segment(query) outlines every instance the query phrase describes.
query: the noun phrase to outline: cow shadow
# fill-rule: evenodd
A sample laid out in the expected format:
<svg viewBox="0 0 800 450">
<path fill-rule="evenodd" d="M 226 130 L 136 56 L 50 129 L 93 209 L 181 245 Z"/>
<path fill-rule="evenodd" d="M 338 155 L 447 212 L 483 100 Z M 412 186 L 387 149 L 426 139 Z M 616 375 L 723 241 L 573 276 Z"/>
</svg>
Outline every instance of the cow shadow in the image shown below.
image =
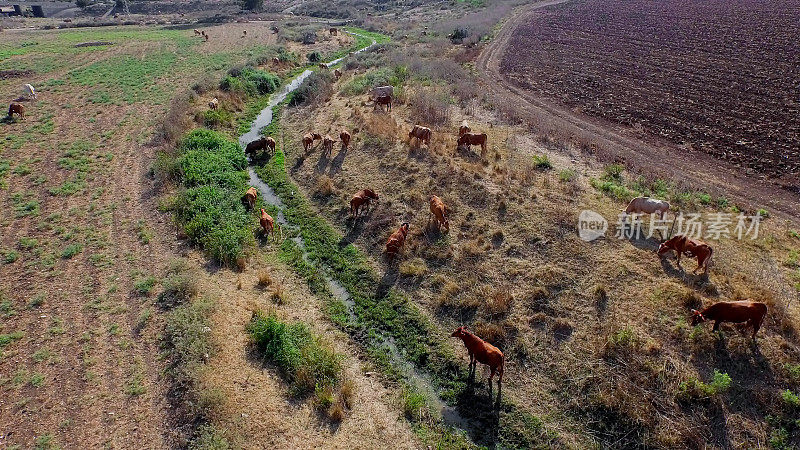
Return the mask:
<svg viewBox="0 0 800 450">
<path fill-rule="evenodd" d="M 391 289 L 395 286 L 399 277 L 399 261 L 400 257 L 398 254 L 393 260 L 389 260 L 387 268 L 378 284 L 375 295 L 377 299 L 382 299 L 386 297 Z"/>
<path fill-rule="evenodd" d="M 372 209 L 365 215 L 363 215 L 356 219 L 350 218 L 347 219 L 347 223 L 351 224 L 347 234 L 340 240 L 338 244 L 339 248 L 343 248 L 352 243 L 361 235 L 365 228 L 365 224 L 371 214 L 373 210 Z"/>
<path fill-rule="evenodd" d="M 315 170 L 318 173 L 324 173 L 327 167 L 330 162 L 331 161 L 326 152 L 322 152 L 321 156 L 316 165 Z"/>
<path fill-rule="evenodd" d="M 687 287 L 697 291 L 702 291 L 706 296 L 715 297 L 719 295 L 716 285 L 711 281 L 708 273 L 693 274 L 692 269 L 687 269 L 684 267 L 688 259 L 690 264 L 696 264 L 694 260 L 684 257 L 682 267 L 677 267 L 677 259 L 673 257 L 660 257 L 660 263 L 665 274 L 673 278 L 681 280 Z"/>
<path fill-rule="evenodd" d="M 341 171 L 344 161 L 347 155 L 348 149 L 346 148 L 342 148 L 333 159 L 330 160 L 330 165 L 328 169 L 330 175 L 334 175 Z"/>
<path fill-rule="evenodd" d="M 500 412 L 504 409 L 501 388 L 494 389 L 487 385 L 489 378 L 476 381 L 476 373 L 482 369 L 476 367 L 475 371 L 470 371 L 466 378 L 466 386 L 459 393 L 456 398 L 455 411 L 457 415 L 453 417 L 458 427 L 466 431 L 474 442 L 492 448 L 496 445 L 499 439 L 500 420 Z M 496 384 L 494 380 L 491 384 Z"/>
<path fill-rule="evenodd" d="M 472 151 L 471 146 L 466 146 L 462 145 L 456 147 L 456 153 L 461 156 L 473 162 L 481 161 L 482 157 L 477 153 Z"/>
<path fill-rule="evenodd" d="M 655 255 L 661 243 L 655 236 L 652 237 L 632 237 L 627 239 L 629 243 L 638 249 L 643 250 L 652 251 Z"/>
</svg>

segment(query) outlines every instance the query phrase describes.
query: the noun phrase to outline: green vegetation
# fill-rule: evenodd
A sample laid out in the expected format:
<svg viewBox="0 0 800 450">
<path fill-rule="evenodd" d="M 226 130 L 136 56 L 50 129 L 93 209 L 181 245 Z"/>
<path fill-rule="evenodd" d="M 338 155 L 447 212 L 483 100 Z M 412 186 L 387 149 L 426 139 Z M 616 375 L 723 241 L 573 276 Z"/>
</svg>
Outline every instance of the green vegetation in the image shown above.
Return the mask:
<svg viewBox="0 0 800 450">
<path fill-rule="evenodd" d="M 341 92 L 346 95 L 361 95 L 371 90 L 374 86 L 391 85 L 397 87 L 401 86 L 410 76 L 407 66 L 395 66 L 394 68 L 386 67 L 372 70 L 362 75 L 357 75 L 352 78 L 342 87 Z"/>
<path fill-rule="evenodd" d="M 3 348 L 13 342 L 21 339 L 24 337 L 25 333 L 21 331 L 15 331 L 15 332 L 4 334 L 0 334 L 0 356 L 2 356 L 2 352 Z"/>
<path fill-rule="evenodd" d="M 224 91 L 235 92 L 246 95 L 267 95 L 277 90 L 280 85 L 280 78 L 273 74 L 262 70 L 247 66 L 241 69 L 232 69 L 224 79 L 220 83 L 220 88 Z"/>
<path fill-rule="evenodd" d="M 144 296 L 148 296 L 157 282 L 156 278 L 152 276 L 148 276 L 143 278 L 138 279 L 134 284 L 134 289 L 139 295 Z"/>
<path fill-rule="evenodd" d="M 181 182 L 185 190 L 179 195 L 174 207 L 177 219 L 192 242 L 200 246 L 214 259 L 232 266 L 243 256 L 247 247 L 255 245 L 251 229 L 253 218 L 246 210 L 241 200 L 247 188 L 246 158 L 237 143 L 216 132 L 204 129 L 197 129 L 188 134 L 180 144 L 178 161 Z"/>
<path fill-rule="evenodd" d="M 533 161 L 534 165 L 537 169 L 544 170 L 548 170 L 553 168 L 552 164 L 547 155 L 533 155 Z"/>
<path fill-rule="evenodd" d="M 562 182 L 568 182 L 573 181 L 576 176 L 577 175 L 575 171 L 571 169 L 564 169 L 559 172 L 559 180 Z"/>
<path fill-rule="evenodd" d="M 730 387 L 732 381 L 730 377 L 727 373 L 720 372 L 715 369 L 712 379 L 710 383 L 705 383 L 693 376 L 680 384 L 678 389 L 677 398 L 684 401 L 710 398 L 725 393 Z"/>
<path fill-rule="evenodd" d="M 73 243 L 65 247 L 60 256 L 64 259 L 70 259 L 82 251 L 83 246 L 77 243 Z"/>
<path fill-rule="evenodd" d="M 296 395 L 307 395 L 315 392 L 319 398 L 326 390 L 337 388 L 342 383 L 343 375 L 340 356 L 336 354 L 330 346 L 312 333 L 306 325 L 300 322 L 286 323 L 280 320 L 272 313 L 256 312 L 248 325 L 247 331 L 266 360 L 276 365 L 291 384 L 291 390 Z"/>
</svg>

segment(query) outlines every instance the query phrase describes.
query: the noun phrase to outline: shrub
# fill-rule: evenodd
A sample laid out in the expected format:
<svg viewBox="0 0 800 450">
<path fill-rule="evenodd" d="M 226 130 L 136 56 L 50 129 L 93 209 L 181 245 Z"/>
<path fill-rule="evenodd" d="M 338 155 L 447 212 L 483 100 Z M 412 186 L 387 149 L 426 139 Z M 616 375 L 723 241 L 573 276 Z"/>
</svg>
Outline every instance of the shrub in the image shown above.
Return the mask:
<svg viewBox="0 0 800 450">
<path fill-rule="evenodd" d="M 559 180 L 562 182 L 568 182 L 572 181 L 575 177 L 576 176 L 576 172 L 574 170 L 570 169 L 564 169 L 559 172 Z"/>
<path fill-rule="evenodd" d="M 64 259 L 70 259 L 82 251 L 82 246 L 77 243 L 73 243 L 64 248 L 60 256 Z"/>
<path fill-rule="evenodd" d="M 720 372 L 715 369 L 711 383 L 705 383 L 701 381 L 696 377 L 692 377 L 680 384 L 678 389 L 677 398 L 683 400 L 700 399 L 709 398 L 724 393 L 730 388 L 731 380 L 730 376 L 726 373 Z"/>
<path fill-rule="evenodd" d="M 409 101 L 411 108 L 412 115 L 419 123 L 429 125 L 445 125 L 450 122 L 451 110 L 450 112 L 451 99 L 446 93 L 430 88 L 424 88 L 414 91 Z"/>
<path fill-rule="evenodd" d="M 192 242 L 200 246 L 217 261 L 233 267 L 244 254 L 245 248 L 254 244 L 254 239 L 250 229 L 252 218 L 245 209 L 241 197 L 247 188 L 246 158 L 237 143 L 214 131 L 201 129 L 192 132 L 183 139 L 180 146 L 181 156 L 178 161 L 182 183 L 187 189 L 180 194 L 175 204 L 176 219 Z"/>
<path fill-rule="evenodd" d="M 305 79 L 301 85 L 292 95 L 289 104 L 295 106 L 305 104 L 316 104 L 320 102 L 327 101 L 333 94 L 333 75 L 328 71 L 315 71 Z"/>
<path fill-rule="evenodd" d="M 164 289 L 158 298 L 158 304 L 164 308 L 170 308 L 188 302 L 197 294 L 198 289 L 193 275 L 185 266 L 181 265 L 174 265 L 168 272 L 162 283 Z"/>
<path fill-rule="evenodd" d="M 321 61 L 322 61 L 322 56 L 320 52 L 318 51 L 314 51 L 307 54 L 307 58 L 309 62 L 313 63 L 317 63 Z"/>
<path fill-rule="evenodd" d="M 274 74 L 248 66 L 241 69 L 232 69 L 229 73 L 220 83 L 220 87 L 223 91 L 234 92 L 249 95 L 265 95 L 274 92 L 280 85 L 280 78 Z"/>
<path fill-rule="evenodd" d="M 228 111 L 221 109 L 214 110 L 208 109 L 203 114 L 203 122 L 206 127 L 218 127 L 228 125 L 232 123 L 233 119 L 232 114 Z"/>
<path fill-rule="evenodd" d="M 333 350 L 323 343 L 319 337 L 315 336 L 305 324 L 298 322 L 289 324 L 278 319 L 274 314 L 259 312 L 255 313 L 247 327 L 249 335 L 265 359 L 276 365 L 291 384 L 292 390 L 296 395 L 306 395 L 314 392 L 321 398 L 325 389 L 337 387 L 341 382 L 343 374 L 340 358 Z"/>
<path fill-rule="evenodd" d="M 623 182 L 622 178 L 622 174 L 624 170 L 624 166 L 620 164 L 612 164 L 605 167 L 602 175 L 600 180 L 607 181 L 611 181 L 619 183 Z"/>
<path fill-rule="evenodd" d="M 542 170 L 548 170 L 553 168 L 552 164 L 547 155 L 533 155 L 533 162 L 536 168 Z"/>
<path fill-rule="evenodd" d="M 149 295 L 156 283 L 156 279 L 152 276 L 147 276 L 149 277 L 142 278 L 138 280 L 134 283 L 134 288 L 136 292 L 140 295 L 146 296 Z"/>
</svg>

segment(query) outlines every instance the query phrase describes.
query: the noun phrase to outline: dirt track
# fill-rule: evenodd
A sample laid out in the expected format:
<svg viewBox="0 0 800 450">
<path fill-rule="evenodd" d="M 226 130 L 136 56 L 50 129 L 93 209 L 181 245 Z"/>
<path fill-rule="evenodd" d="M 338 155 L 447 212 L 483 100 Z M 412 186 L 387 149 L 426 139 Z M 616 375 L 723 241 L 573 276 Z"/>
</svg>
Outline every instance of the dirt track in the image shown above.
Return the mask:
<svg viewBox="0 0 800 450">
<path fill-rule="evenodd" d="M 568 0 L 547 0 L 524 6 L 506 22 L 496 36 L 483 50 L 476 61 L 485 89 L 493 98 L 493 104 L 516 104 L 516 113 L 532 124 L 548 124 L 541 131 L 553 131 L 561 138 L 594 143 L 597 148 L 594 152 L 598 159 L 607 161 L 620 160 L 636 172 L 672 181 L 677 184 L 714 193 L 722 193 L 736 204 L 754 209 L 765 208 L 771 213 L 783 218 L 800 222 L 800 196 L 767 181 L 741 174 L 739 169 L 703 153 L 687 150 L 657 137 L 629 128 L 579 114 L 516 86 L 500 72 L 500 63 L 507 50 L 509 41 L 518 27 L 542 8 L 563 3 Z"/>
</svg>

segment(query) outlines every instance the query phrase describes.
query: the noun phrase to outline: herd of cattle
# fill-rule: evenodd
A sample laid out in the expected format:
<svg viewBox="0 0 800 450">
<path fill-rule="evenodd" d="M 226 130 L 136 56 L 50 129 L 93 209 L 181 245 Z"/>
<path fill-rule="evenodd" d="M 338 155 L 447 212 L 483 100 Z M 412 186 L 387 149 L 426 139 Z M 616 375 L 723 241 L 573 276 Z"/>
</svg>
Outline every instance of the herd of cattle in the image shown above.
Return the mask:
<svg viewBox="0 0 800 450">
<path fill-rule="evenodd" d="M 706 321 L 715 321 L 713 330 L 717 331 L 722 322 L 743 323 L 753 329 L 753 340 L 767 313 L 767 304 L 750 301 L 729 302 L 719 302 L 699 311 L 692 309 L 691 324 L 696 325 Z M 489 385 L 491 390 L 493 375 L 498 374 L 498 386 L 500 390 L 504 368 L 504 359 L 502 351 L 463 328 L 459 327 L 450 335 L 463 340 L 470 357 L 470 375 L 474 376 L 475 365 L 479 362 L 488 365 L 491 370 Z M 680 269 L 681 255 L 697 259 L 698 264 L 693 273 L 703 268 L 703 275 L 707 275 L 712 262 L 713 248 L 707 243 L 678 234 L 660 244 L 656 255 L 662 258 L 675 251 L 677 265 Z M 624 211 L 625 215 L 634 214 L 657 214 L 662 220 L 671 207 L 668 202 L 647 197 L 639 197 L 632 200 Z M 379 202 L 380 196 L 373 189 L 362 189 L 354 194 L 350 201 L 350 217 L 355 221 L 369 210 L 371 202 Z M 410 229 L 410 223 L 404 221 L 389 237 L 385 244 L 384 251 L 390 262 L 402 252 Z M 429 199 L 430 217 L 434 218 L 438 229 L 449 233 L 448 208 L 439 196 L 433 195 Z M 464 121 L 458 129 L 458 146 L 480 145 L 484 154 L 486 149 L 487 135 L 472 133 L 468 124 Z M 320 140 L 323 155 L 330 155 L 335 141 L 331 136 L 310 132 L 302 137 L 303 150 L 307 153 L 316 141 Z M 387 111 L 391 110 L 393 91 L 392 86 L 384 86 L 373 89 L 372 98 L 376 106 L 387 105 Z M 262 137 L 246 145 L 245 151 L 249 156 L 260 150 L 275 151 L 275 140 L 270 137 Z M 423 143 L 429 146 L 432 132 L 430 128 L 415 124 L 408 134 L 410 143 L 415 138 L 418 145 Z M 275 234 L 274 220 L 265 210 L 261 209 L 260 224 L 264 235 Z M 339 134 L 343 152 L 350 146 L 351 136 L 347 130 Z M 246 198 L 252 209 L 258 192 L 251 187 L 246 194 Z"/>
</svg>

